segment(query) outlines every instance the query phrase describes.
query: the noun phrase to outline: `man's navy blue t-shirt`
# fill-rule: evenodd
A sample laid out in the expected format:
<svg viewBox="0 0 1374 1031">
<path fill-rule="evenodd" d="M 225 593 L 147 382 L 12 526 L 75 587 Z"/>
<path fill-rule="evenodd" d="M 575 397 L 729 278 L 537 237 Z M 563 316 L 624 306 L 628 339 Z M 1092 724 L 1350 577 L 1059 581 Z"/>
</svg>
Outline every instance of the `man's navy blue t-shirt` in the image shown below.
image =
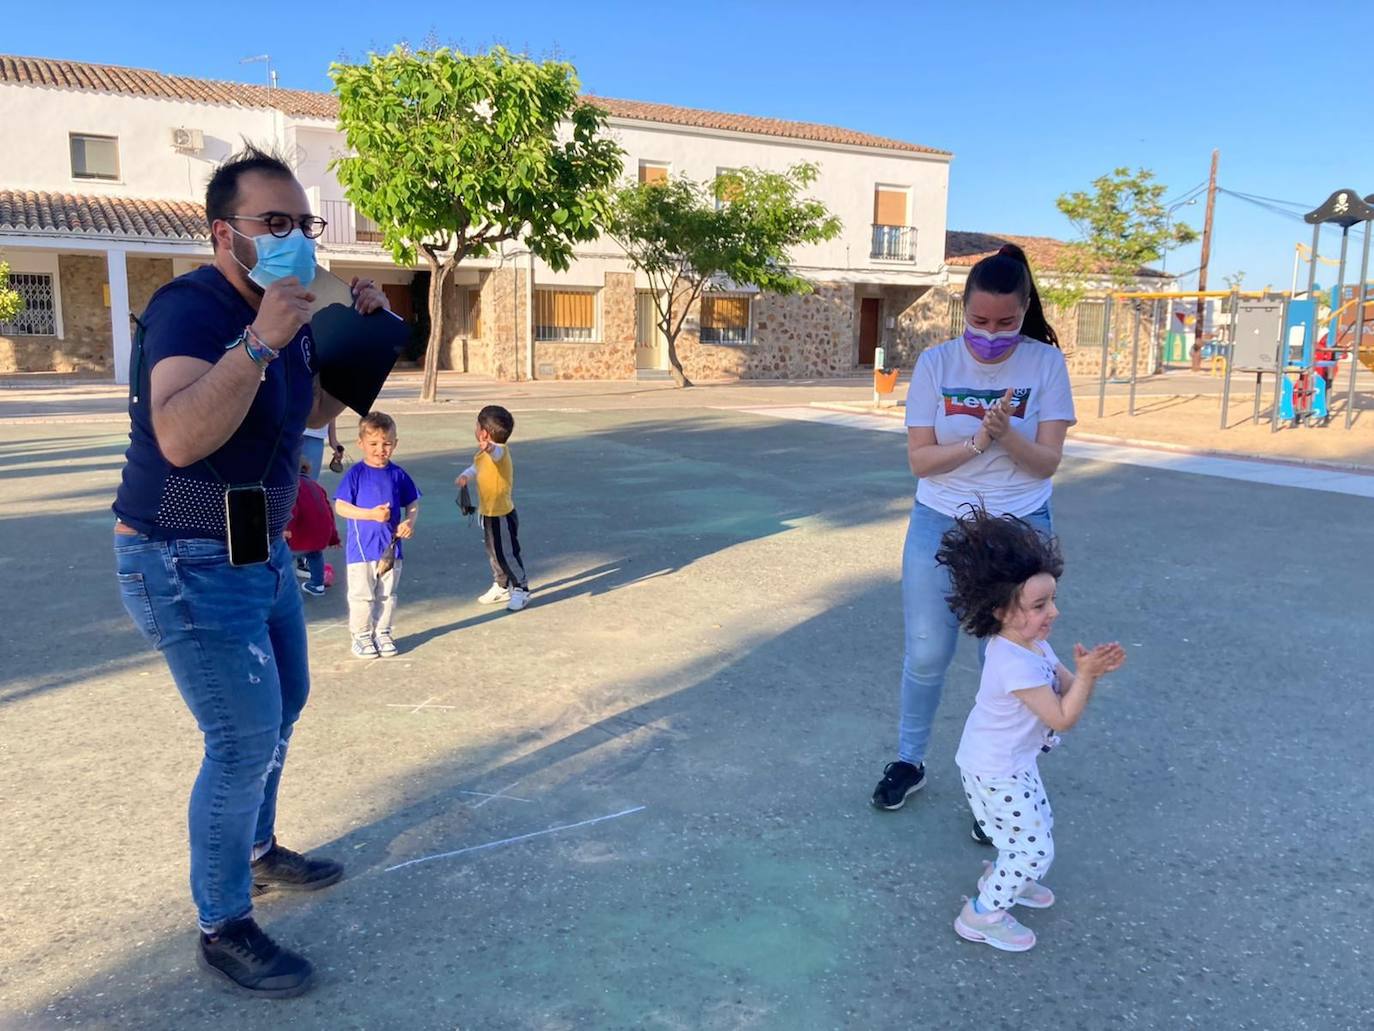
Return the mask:
<svg viewBox="0 0 1374 1031">
<path fill-rule="evenodd" d="M 224 485 L 263 483 L 267 493 L 269 531 L 275 538 L 288 522 L 298 483 L 301 434 L 313 403 L 313 345 L 307 324 L 272 363 L 243 422 L 226 443 L 208 459 L 220 476 L 218 480 L 204 460 L 180 469 L 163 458 L 153 432 L 149 383 L 152 369 L 164 358 L 186 355 L 214 363 L 225 357 L 225 350 L 256 317 L 256 312 L 213 265 L 199 268 L 168 283 L 155 293 L 143 315 L 142 356 L 135 345 L 131 369 L 130 441 L 121 483 L 112 509 L 122 522 L 154 538 L 225 538 Z"/>
</svg>

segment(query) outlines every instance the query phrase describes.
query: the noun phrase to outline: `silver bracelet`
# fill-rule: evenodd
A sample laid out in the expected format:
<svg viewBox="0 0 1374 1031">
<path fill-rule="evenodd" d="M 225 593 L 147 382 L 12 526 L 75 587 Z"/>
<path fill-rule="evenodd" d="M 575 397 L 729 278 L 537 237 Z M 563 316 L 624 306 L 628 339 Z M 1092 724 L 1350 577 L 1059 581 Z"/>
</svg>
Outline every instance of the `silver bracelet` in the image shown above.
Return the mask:
<svg viewBox="0 0 1374 1031">
<path fill-rule="evenodd" d="M 976 455 L 983 455 L 986 449 L 978 447 L 974 441 L 974 437 L 970 436 L 965 442 L 966 446 L 970 450 Z"/>
</svg>

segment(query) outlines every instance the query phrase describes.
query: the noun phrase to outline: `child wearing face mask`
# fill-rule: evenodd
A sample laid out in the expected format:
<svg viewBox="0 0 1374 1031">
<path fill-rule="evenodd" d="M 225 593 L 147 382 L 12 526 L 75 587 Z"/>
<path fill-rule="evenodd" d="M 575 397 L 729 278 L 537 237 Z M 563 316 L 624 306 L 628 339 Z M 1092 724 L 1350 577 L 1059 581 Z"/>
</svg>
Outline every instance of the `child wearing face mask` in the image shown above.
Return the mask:
<svg viewBox="0 0 1374 1031">
<path fill-rule="evenodd" d="M 964 289 L 965 330 L 957 337 L 922 351 L 913 372 L 905 406 L 909 466 L 918 480 L 901 564 L 905 646 L 900 678 L 900 707 L 896 759 L 888 763 L 871 799 L 875 808 L 897 810 L 926 783 L 925 759 L 934 719 L 958 639 L 958 626 L 947 605 L 949 573 L 934 560 L 942 536 L 969 505 L 1022 518 L 1044 534 L 1052 534 L 1051 496 L 1067 430 L 1076 419 L 1067 365 L 1045 316 L 1024 252 L 1010 243 L 969 270 Z M 987 838 L 974 824 L 973 837 L 986 844 Z"/>
<path fill-rule="evenodd" d="M 986 862 L 975 893 L 966 903 L 953 925 L 960 937 L 1005 951 L 1026 951 L 1035 945 L 1036 935 L 1011 915 L 1011 907 L 1049 908 L 1055 895 L 1041 882 L 1054 860 L 1053 813 L 1037 768 L 1040 755 L 1080 718 L 1099 678 L 1122 667 L 1126 655 L 1118 643 L 1074 648 L 1076 672 L 1061 664 L 1047 639 L 1058 614 L 1056 592 L 1063 565 L 1055 540 L 1014 516 L 995 517 L 976 507 L 943 536 L 935 561 L 950 573 L 952 610 L 966 631 L 987 643 L 980 685 L 956 755 L 963 787 L 976 824 L 998 850 L 996 862 Z"/>
</svg>

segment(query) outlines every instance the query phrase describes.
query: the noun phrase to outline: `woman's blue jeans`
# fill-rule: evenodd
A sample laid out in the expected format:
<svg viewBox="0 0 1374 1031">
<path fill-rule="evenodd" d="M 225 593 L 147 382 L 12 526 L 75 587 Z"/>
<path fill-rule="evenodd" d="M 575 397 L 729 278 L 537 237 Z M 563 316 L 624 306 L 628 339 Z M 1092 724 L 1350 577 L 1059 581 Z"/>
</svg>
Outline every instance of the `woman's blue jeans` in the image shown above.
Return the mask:
<svg viewBox="0 0 1374 1031">
<path fill-rule="evenodd" d="M 898 758 L 905 762 L 919 766 L 926 756 L 933 720 L 958 641 L 959 627 L 946 599 L 951 590 L 948 571 L 934 561 L 943 534 L 954 526 L 954 519 L 916 502 L 913 508 L 903 551 L 902 586 L 905 638 L 901 683 Z M 1052 533 L 1052 516 L 1049 503 L 1022 518 L 1044 534 Z"/>
<path fill-rule="evenodd" d="M 206 539 L 160 541 L 143 535 L 113 535 L 117 573 L 123 604 L 139 631 L 165 658 L 177 687 L 204 735 L 204 755 L 189 803 L 190 884 L 202 929 L 209 932 L 252 911 L 250 858 L 255 845 L 265 845 L 273 840 L 278 787 L 290 736 L 309 693 L 307 642 L 301 595 L 286 542 L 276 539 L 268 563 L 238 567 L 230 566 L 225 541 Z"/>
</svg>

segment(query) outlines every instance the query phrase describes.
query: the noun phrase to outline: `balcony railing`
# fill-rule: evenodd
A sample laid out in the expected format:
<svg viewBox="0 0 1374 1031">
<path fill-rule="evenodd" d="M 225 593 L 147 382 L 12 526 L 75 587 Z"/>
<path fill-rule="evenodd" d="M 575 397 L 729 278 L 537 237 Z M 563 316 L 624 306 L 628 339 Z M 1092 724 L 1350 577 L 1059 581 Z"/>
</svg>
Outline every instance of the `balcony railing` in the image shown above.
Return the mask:
<svg viewBox="0 0 1374 1031">
<path fill-rule="evenodd" d="M 320 203 L 320 215 L 328 222 L 321 241 L 326 245 L 347 245 L 381 243 L 383 233 L 377 224 L 363 215 L 349 201 L 325 200 Z"/>
<path fill-rule="evenodd" d="M 872 231 L 871 259 L 912 262 L 916 261 L 916 245 L 917 231 L 915 227 L 881 225 L 873 224 Z"/>
</svg>

